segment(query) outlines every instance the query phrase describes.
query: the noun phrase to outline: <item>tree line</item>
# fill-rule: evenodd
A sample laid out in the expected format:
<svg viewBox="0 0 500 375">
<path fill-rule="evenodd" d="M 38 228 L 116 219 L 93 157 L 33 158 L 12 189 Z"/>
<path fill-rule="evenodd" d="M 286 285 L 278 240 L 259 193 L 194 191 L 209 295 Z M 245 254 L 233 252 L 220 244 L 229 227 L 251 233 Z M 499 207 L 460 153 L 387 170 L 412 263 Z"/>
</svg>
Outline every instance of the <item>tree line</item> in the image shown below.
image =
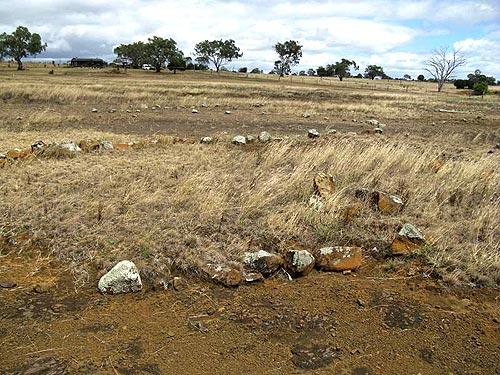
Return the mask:
<svg viewBox="0 0 500 375">
<path fill-rule="evenodd" d="M 165 38 L 154 36 L 144 42 L 140 41 L 128 44 L 121 44 L 113 50 L 117 57 L 114 63 L 119 66 L 135 68 L 140 68 L 146 65 L 151 66 L 157 73 L 166 68 L 173 71 L 190 69 L 197 70 L 208 70 L 211 64 L 218 73 L 231 61 L 241 58 L 243 54 L 233 39 L 221 40 L 205 40 L 196 44 L 194 48 L 195 57 L 185 57 L 183 52 L 178 47 L 176 41 L 171 38 Z M 11 34 L 4 33 L 0 34 L 0 59 L 10 57 L 17 62 L 18 70 L 23 70 L 22 59 L 42 53 L 46 50 L 47 44 L 42 42 L 41 36 L 36 33 L 31 33 L 25 26 L 20 26 Z M 440 92 L 445 82 L 450 81 L 454 72 L 467 62 L 457 49 L 450 52 L 445 48 L 434 50 L 432 55 L 425 63 L 424 70 L 430 74 L 432 81 L 436 82 Z M 392 79 L 384 71 L 382 67 L 377 65 L 368 65 L 363 74 L 352 75 L 360 68 L 354 60 L 343 58 L 340 61 L 313 69 L 299 72 L 299 75 L 304 75 L 324 77 L 338 77 L 340 81 L 347 77 Z M 292 74 L 292 67 L 298 65 L 303 54 L 302 50 L 303 46 L 295 39 L 276 43 L 273 48 L 278 58 L 274 63 L 274 67 L 269 73 L 276 74 L 281 77 Z M 469 74 L 468 80 L 455 80 L 455 87 L 474 89 L 475 84 L 487 84 L 495 84 L 495 78 L 482 75 L 479 70 L 473 74 Z M 261 69 L 255 68 L 250 73 L 262 73 Z M 416 80 L 425 81 L 424 75 L 419 75 Z M 244 67 L 238 71 L 246 73 L 248 68 Z M 412 79 L 406 73 L 402 79 Z"/>
</svg>

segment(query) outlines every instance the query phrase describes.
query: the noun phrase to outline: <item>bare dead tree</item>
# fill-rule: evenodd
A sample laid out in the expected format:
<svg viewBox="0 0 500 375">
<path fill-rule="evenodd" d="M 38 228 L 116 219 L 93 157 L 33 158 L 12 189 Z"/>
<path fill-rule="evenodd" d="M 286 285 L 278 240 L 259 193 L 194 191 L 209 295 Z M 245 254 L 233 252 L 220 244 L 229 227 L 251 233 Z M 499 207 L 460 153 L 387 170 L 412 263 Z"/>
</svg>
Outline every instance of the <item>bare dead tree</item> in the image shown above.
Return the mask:
<svg viewBox="0 0 500 375">
<path fill-rule="evenodd" d="M 433 51 L 433 55 L 425 63 L 424 69 L 432 75 L 436 79 L 438 86 L 438 92 L 440 92 L 446 80 L 452 77 L 452 73 L 459 67 L 465 65 L 466 59 L 462 55 L 459 50 L 454 49 L 448 54 L 448 47 L 442 47 Z"/>
</svg>

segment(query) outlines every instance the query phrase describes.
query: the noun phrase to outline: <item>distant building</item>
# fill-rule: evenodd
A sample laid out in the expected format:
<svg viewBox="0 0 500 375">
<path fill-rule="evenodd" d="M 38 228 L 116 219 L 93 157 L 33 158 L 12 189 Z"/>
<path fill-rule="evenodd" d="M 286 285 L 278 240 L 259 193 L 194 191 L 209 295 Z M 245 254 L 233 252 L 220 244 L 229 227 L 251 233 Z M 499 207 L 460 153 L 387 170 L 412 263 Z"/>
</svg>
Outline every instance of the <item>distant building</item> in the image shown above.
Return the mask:
<svg viewBox="0 0 500 375">
<path fill-rule="evenodd" d="M 69 63 L 70 67 L 85 67 L 102 68 L 106 66 L 107 64 L 104 60 L 96 58 L 72 58 Z"/>
</svg>

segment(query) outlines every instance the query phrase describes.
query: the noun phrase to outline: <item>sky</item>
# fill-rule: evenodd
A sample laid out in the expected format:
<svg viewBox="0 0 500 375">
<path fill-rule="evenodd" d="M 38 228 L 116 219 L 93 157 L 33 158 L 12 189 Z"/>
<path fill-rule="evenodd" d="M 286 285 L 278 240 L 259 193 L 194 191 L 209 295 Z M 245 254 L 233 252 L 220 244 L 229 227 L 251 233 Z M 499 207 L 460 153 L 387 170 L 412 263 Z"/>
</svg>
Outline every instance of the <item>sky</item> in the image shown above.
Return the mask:
<svg viewBox="0 0 500 375">
<path fill-rule="evenodd" d="M 243 57 L 228 64 L 226 68 L 235 69 L 245 66 L 250 69 L 257 67 L 269 71 L 277 57 L 273 49 L 275 42 L 293 39 L 303 44 L 303 57 L 294 71 L 305 70 L 334 62 L 344 58 L 355 60 L 360 67 L 361 73 L 368 64 L 381 65 L 387 74 L 397 78 L 409 73 L 413 77 L 422 73 L 427 76 L 423 69 L 424 62 L 436 47 L 458 48 L 467 58 L 467 64 L 458 71 L 456 76 L 461 77 L 477 69 L 500 80 L 500 0 L 471 1 L 467 0 L 426 0 L 422 1 L 386 0 L 317 1 L 275 0 L 271 1 L 257 0 L 240 1 L 222 0 L 184 0 L 180 1 L 162 0 L 0 0 L 0 32 L 11 32 L 19 25 L 27 26 L 32 32 L 37 32 L 48 45 L 47 50 L 40 57 L 55 59 L 69 59 L 73 57 L 100 57 L 110 61 L 114 59 L 113 50 L 118 44 L 144 40 L 154 35 L 174 39 L 187 56 L 193 56 L 194 44 L 206 39 L 234 39 L 243 53 Z"/>
</svg>

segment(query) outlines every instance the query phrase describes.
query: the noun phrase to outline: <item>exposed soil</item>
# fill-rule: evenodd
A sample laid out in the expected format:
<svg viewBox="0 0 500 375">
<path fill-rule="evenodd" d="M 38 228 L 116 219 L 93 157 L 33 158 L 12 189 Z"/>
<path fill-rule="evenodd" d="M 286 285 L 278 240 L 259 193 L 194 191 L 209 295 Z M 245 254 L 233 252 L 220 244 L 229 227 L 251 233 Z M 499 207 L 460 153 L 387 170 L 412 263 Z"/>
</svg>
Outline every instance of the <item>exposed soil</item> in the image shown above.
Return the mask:
<svg viewBox="0 0 500 375">
<path fill-rule="evenodd" d="M 498 290 L 478 289 L 448 289 L 435 280 L 418 279 L 408 275 L 407 269 L 381 277 L 377 263 L 367 263 L 359 272 L 347 275 L 315 272 L 309 276 L 291 281 L 278 276 L 259 284 L 230 289 L 190 278 L 184 290 L 153 290 L 147 286 L 143 292 L 127 295 L 105 296 L 92 287 L 75 292 L 70 274 L 57 263 L 48 259 L 34 261 L 12 255 L 2 257 L 0 280 L 6 287 L 0 288 L 0 353 L 2 373 L 9 374 L 208 374 L 272 374 L 295 373 L 340 374 L 495 374 L 500 372 L 500 315 Z"/>
</svg>

